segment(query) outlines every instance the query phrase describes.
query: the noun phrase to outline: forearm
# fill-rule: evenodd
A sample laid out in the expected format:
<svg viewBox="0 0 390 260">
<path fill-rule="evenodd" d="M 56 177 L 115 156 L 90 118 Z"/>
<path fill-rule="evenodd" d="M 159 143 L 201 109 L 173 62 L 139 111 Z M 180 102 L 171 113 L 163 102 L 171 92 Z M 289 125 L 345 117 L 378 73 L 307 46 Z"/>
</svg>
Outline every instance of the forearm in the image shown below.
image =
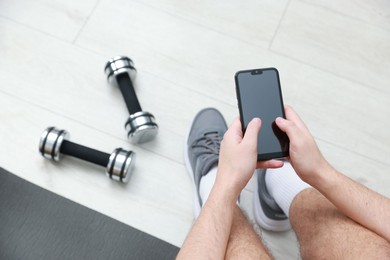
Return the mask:
<svg viewBox="0 0 390 260">
<path fill-rule="evenodd" d="M 185 241 L 178 255 L 177 259 L 222 259 L 225 257 L 225 253 L 228 241 L 233 218 L 235 200 L 226 188 L 222 184 L 214 186 L 207 201 L 202 209 L 200 214 Z"/>
<path fill-rule="evenodd" d="M 342 212 L 348 217 L 381 236 L 390 242 L 390 199 L 387 198 L 373 191 L 331 168 L 324 172 L 323 172 L 321 176 L 313 185 Z"/>
</svg>

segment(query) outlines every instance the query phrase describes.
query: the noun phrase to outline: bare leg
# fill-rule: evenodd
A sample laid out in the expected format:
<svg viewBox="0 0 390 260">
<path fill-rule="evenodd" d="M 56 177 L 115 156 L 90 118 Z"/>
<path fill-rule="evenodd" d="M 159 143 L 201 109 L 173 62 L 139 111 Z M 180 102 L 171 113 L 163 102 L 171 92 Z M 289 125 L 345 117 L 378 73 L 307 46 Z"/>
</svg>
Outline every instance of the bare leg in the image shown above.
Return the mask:
<svg viewBox="0 0 390 260">
<path fill-rule="evenodd" d="M 247 219 L 239 207 L 237 206 L 234 212 L 233 222 L 227 247 L 225 259 L 272 259 L 272 258 L 266 247 L 265 247 L 260 238 L 255 232 L 252 226 Z"/>
<path fill-rule="evenodd" d="M 390 259 L 390 244 L 388 241 L 348 218 L 335 208 L 324 196 L 314 189 L 306 189 L 297 195 L 292 204 L 290 210 L 290 221 L 299 241 L 302 259 Z"/>
</svg>

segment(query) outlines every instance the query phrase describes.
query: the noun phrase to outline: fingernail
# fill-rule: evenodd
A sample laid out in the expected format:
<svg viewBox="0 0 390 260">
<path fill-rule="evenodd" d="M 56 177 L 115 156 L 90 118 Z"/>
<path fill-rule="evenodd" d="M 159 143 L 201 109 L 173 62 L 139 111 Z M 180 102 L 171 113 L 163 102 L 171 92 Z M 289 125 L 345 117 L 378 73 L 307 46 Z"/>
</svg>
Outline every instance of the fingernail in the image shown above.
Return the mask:
<svg viewBox="0 0 390 260">
<path fill-rule="evenodd" d="M 277 117 L 275 121 L 277 121 L 281 122 L 285 119 L 281 117 Z"/>
<path fill-rule="evenodd" d="M 251 120 L 253 121 L 257 121 L 258 123 L 261 122 L 261 119 L 257 117 L 256 117 Z"/>
</svg>

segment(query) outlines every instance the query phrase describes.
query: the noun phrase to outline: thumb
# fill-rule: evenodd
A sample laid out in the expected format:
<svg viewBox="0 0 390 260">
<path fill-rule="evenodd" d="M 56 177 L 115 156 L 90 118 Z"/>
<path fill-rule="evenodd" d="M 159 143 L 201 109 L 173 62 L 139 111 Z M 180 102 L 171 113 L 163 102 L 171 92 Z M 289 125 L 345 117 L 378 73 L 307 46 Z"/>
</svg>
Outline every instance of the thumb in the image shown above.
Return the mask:
<svg viewBox="0 0 390 260">
<path fill-rule="evenodd" d="M 286 120 L 287 121 L 286 119 L 281 117 L 277 117 L 275 120 L 276 125 L 284 132 L 287 132 L 287 128 L 288 128 L 287 124 Z"/>
<path fill-rule="evenodd" d="M 249 123 L 246 130 L 243 140 L 247 145 L 252 146 L 257 149 L 258 137 L 260 131 L 261 125 L 261 119 L 259 118 L 253 118 Z"/>
<path fill-rule="evenodd" d="M 293 122 L 288 120 L 281 117 L 277 117 L 275 121 L 276 125 L 284 132 L 286 133 L 290 140 L 292 140 L 295 136 L 299 135 L 300 131 L 297 125 Z"/>
</svg>

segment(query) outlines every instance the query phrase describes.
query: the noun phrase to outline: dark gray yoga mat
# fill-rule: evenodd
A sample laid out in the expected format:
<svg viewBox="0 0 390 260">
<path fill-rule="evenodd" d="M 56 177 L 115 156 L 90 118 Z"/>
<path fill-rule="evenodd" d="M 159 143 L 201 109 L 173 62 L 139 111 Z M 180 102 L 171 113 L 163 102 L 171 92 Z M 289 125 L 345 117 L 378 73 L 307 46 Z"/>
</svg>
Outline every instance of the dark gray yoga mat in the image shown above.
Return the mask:
<svg viewBox="0 0 390 260">
<path fill-rule="evenodd" d="M 0 168 L 0 259 L 123 259 L 174 259 L 179 249 L 172 245 L 122 223 L 30 183 Z"/>
</svg>

